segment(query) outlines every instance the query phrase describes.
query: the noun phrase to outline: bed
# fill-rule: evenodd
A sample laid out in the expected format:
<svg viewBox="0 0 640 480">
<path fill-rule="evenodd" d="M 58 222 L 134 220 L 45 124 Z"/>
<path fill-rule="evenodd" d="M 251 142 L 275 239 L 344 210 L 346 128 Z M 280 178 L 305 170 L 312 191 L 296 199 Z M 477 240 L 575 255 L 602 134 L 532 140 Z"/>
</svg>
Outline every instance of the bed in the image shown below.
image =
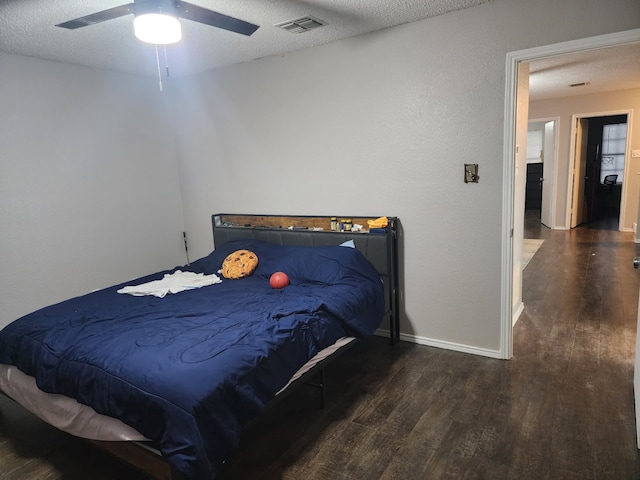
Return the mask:
<svg viewBox="0 0 640 480">
<path fill-rule="evenodd" d="M 237 445 L 240 432 L 269 406 L 320 369 L 356 340 L 384 330 L 383 320 L 388 318 L 388 334 L 392 343 L 398 340 L 397 219 L 389 216 L 385 227 L 355 232 L 331 231 L 331 217 L 278 216 L 219 214 L 211 216 L 215 248 L 211 254 L 194 262 L 52 305 L 17 320 L 0 331 L 0 390 L 56 427 L 92 440 L 141 467 L 128 446 L 159 454 L 168 465 L 171 478 L 206 479 L 214 478 L 216 471 Z M 160 295 L 127 292 L 127 288 L 156 284 L 183 271 L 204 278 L 218 277 L 220 282 L 191 286 L 179 292 Z M 258 257 L 256 270 L 244 278 L 229 280 L 218 273 L 224 260 L 231 254 L 247 250 Z M 290 284 L 283 288 L 272 288 L 268 281 L 275 271 L 287 272 Z M 351 219 L 356 226 L 380 219 L 365 217 Z"/>
</svg>

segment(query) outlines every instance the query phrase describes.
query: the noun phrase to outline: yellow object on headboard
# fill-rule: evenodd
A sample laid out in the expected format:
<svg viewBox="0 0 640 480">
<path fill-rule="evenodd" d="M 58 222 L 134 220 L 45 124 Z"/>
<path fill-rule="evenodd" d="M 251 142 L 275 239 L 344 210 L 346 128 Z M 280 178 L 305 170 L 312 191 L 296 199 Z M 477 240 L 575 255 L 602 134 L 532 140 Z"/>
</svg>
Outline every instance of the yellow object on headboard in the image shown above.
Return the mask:
<svg viewBox="0 0 640 480">
<path fill-rule="evenodd" d="M 386 217 L 380 217 L 374 220 L 369 220 L 367 221 L 369 228 L 385 228 L 388 224 L 388 218 Z"/>
</svg>

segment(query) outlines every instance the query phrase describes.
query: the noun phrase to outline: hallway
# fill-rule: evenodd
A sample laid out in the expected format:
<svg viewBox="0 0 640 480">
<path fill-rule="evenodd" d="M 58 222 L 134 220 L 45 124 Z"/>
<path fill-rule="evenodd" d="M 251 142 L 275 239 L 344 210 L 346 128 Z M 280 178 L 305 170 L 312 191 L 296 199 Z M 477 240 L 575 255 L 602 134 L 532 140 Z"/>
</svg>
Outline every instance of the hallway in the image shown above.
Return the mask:
<svg viewBox="0 0 640 480">
<path fill-rule="evenodd" d="M 548 440 L 553 446 L 553 460 L 558 466 L 582 473 L 574 478 L 638 478 L 638 453 L 635 443 L 635 425 L 633 395 L 633 374 L 635 351 L 638 291 L 640 283 L 640 272 L 633 269 L 632 258 L 640 253 L 640 247 L 633 242 L 633 233 L 617 232 L 617 219 L 603 220 L 597 223 L 584 225 L 570 231 L 552 231 L 527 217 L 525 227 L 525 238 L 544 238 L 545 242 L 524 271 L 523 298 L 525 309 L 514 330 L 514 364 L 523 363 L 543 396 L 538 418 L 543 425 L 538 427 L 538 432 L 544 432 L 546 423 Z"/>
</svg>

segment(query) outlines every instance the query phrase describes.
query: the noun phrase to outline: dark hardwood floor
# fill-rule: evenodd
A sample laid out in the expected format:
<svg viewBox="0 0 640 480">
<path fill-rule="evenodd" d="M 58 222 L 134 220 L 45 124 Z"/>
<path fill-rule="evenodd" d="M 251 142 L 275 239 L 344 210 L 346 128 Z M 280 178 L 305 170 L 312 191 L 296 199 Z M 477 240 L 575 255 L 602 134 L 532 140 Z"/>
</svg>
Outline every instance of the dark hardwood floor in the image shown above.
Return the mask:
<svg viewBox="0 0 640 480">
<path fill-rule="evenodd" d="M 578 480 L 587 479 L 640 480 L 640 457 L 636 447 L 632 380 L 640 273 L 632 269 L 632 258 L 640 253 L 631 234 L 613 231 L 608 224 L 580 227 L 568 232 L 547 230 L 528 216 L 525 237 L 546 239 L 523 273 L 525 310 L 514 329 L 514 358 L 507 362 L 402 342 L 390 348 L 384 338 L 372 338 L 358 344 L 328 367 L 328 403 L 322 410 L 316 392 L 302 388 L 272 409 L 246 431 L 239 450 L 223 467 L 217 480 L 289 479 L 293 480 L 450 479 Z M 0 398 L 0 479 L 111 479 L 138 480 L 146 477 L 83 442 L 50 428 L 5 398 Z"/>
</svg>

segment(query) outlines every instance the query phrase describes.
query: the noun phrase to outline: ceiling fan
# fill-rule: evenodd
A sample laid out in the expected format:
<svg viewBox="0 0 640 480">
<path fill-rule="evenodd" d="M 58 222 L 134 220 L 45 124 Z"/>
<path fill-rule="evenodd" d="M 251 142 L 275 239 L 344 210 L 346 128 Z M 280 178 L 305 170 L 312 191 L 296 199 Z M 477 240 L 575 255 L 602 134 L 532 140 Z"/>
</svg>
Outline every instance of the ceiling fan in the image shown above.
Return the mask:
<svg viewBox="0 0 640 480">
<path fill-rule="evenodd" d="M 181 39 L 181 28 L 177 18 L 182 18 L 248 36 L 252 35 L 260 26 L 179 0 L 135 0 L 131 3 L 115 7 L 71 20 L 55 25 L 67 29 L 75 29 L 114 19 L 130 14 L 134 14 L 134 29 L 137 38 L 149 43 L 164 44 L 175 43 Z"/>
</svg>

